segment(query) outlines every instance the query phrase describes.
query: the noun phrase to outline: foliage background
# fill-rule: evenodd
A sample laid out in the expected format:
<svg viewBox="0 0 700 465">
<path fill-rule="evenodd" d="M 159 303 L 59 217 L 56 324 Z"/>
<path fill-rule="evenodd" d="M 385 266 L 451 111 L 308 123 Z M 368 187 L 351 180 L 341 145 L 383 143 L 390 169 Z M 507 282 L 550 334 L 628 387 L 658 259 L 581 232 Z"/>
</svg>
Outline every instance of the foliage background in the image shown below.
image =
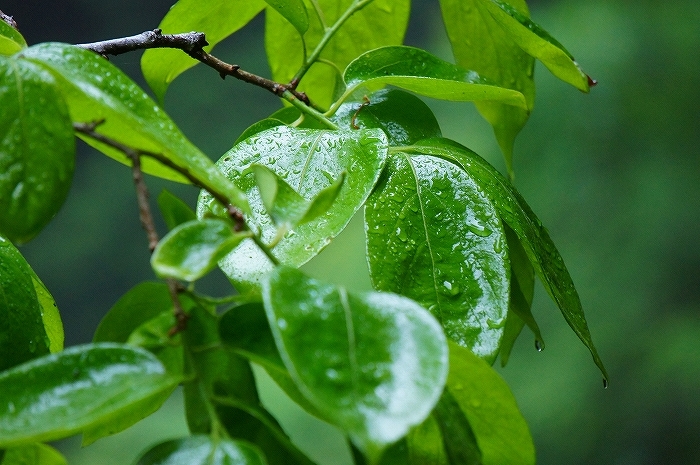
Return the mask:
<svg viewBox="0 0 700 465">
<path fill-rule="evenodd" d="M 533 18 L 568 47 L 587 72 L 601 83 L 586 96 L 551 78 L 543 67 L 537 69 L 538 94 L 535 111 L 516 144 L 515 162 L 516 184 L 547 227 L 567 263 L 582 298 L 593 336 L 611 376 L 611 388 L 603 391 L 594 365 L 540 287 L 534 308 L 548 348 L 537 354 L 529 334 L 524 333 L 503 375 L 509 383 L 534 434 L 539 464 L 700 464 L 700 399 L 700 247 L 696 244 L 700 233 L 700 62 L 695 58 L 700 47 L 700 3 L 694 0 L 590 0 L 530 0 Z M 133 284 L 152 277 L 128 169 L 81 145 L 73 188 L 63 209 L 39 237 L 21 250 L 52 292 L 65 320 L 67 346 L 88 341 L 104 312 Z M 279 107 L 276 100 L 262 91 L 232 80 L 222 81 L 212 71 L 199 66 L 176 80 L 166 98 L 166 108 L 188 137 L 216 160 L 245 127 Z M 4 0 L 0 9 L 15 17 L 29 44 L 45 41 L 86 42 L 134 34 L 156 27 L 173 0 L 123 1 L 62 0 L 57 2 Z M 175 397 L 159 413 L 126 432 L 79 451 L 77 439 L 61 443 L 72 464 L 123 464 L 158 437 L 175 437 L 186 430 Z M 432 103 L 447 136 L 461 141 L 503 169 L 491 131 L 469 105 Z M 260 17 L 252 25 L 214 49 L 218 57 L 266 75 Z M 323 254 L 312 273 L 344 273 L 344 281 L 360 275 L 358 287 L 368 286 L 362 275 L 361 243 L 357 230 L 344 234 L 343 243 Z M 415 4 L 408 41 L 450 59 L 435 0 Z M 309 423 L 284 405 L 278 407 L 302 442 Z M 140 83 L 139 53 L 111 58 Z M 195 200 L 195 189 L 167 185 L 182 196 Z M 227 283 L 220 277 L 205 284 L 214 295 Z M 339 444 L 329 431 L 326 460 Z M 152 178 L 149 182 L 154 198 L 165 184 Z M 339 256 L 346 265 L 338 270 Z M 324 262 L 334 266 L 325 272 Z"/>
</svg>

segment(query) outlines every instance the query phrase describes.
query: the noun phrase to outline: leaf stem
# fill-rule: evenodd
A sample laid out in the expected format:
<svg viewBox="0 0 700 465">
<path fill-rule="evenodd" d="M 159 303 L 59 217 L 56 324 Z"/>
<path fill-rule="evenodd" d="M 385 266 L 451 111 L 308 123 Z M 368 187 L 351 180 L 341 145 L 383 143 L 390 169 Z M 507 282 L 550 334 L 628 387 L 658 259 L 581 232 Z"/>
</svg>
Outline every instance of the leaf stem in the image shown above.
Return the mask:
<svg viewBox="0 0 700 465">
<path fill-rule="evenodd" d="M 339 128 L 336 124 L 329 120 L 324 114 L 300 101 L 292 92 L 287 90 L 281 96 L 302 112 L 302 114 L 306 114 L 321 122 L 329 128 L 334 130 L 338 130 Z"/>
</svg>

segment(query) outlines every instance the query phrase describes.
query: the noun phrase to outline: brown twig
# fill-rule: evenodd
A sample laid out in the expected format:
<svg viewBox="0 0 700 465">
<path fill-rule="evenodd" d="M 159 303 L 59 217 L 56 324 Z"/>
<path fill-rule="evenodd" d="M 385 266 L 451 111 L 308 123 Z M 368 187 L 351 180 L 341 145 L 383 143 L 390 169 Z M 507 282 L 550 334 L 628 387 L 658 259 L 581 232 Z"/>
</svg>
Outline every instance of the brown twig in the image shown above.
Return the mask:
<svg viewBox="0 0 700 465">
<path fill-rule="evenodd" d="M 6 14 L 0 10 L 0 20 L 1 20 L 17 31 L 19 31 L 18 26 L 16 22 L 13 17 Z"/>
</svg>

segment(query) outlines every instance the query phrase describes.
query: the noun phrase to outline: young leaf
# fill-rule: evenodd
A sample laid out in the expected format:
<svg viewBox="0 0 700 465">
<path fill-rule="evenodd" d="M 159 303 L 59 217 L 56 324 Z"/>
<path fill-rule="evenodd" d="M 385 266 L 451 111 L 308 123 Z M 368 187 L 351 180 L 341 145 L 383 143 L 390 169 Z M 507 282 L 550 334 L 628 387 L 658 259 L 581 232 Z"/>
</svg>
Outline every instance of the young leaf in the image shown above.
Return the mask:
<svg viewBox="0 0 700 465">
<path fill-rule="evenodd" d="M 158 26 L 164 34 L 185 33 L 192 31 L 203 32 L 209 45 L 203 48 L 209 52 L 218 43 L 244 26 L 260 12 L 264 9 L 266 3 L 262 0 L 179 0 L 174 4 Z M 158 99 L 162 103 L 169 84 L 183 72 L 199 63 L 184 52 L 177 49 L 151 49 L 145 51 L 141 60 L 141 67 L 144 77 Z"/>
<path fill-rule="evenodd" d="M 10 449 L 6 451 L 4 457 L 0 453 L 0 465 L 67 465 L 67 461 L 59 451 L 48 445 L 40 443 L 36 443 Z"/>
<path fill-rule="evenodd" d="M 244 238 L 249 237 L 249 233 L 236 233 L 232 230 L 231 223 L 225 220 L 217 219 L 203 219 L 190 221 L 182 224 L 171 231 L 159 242 L 151 257 L 151 265 L 158 275 L 189 281 L 194 281 L 200 278 L 216 267 L 217 263 L 240 243 Z"/>
<path fill-rule="evenodd" d="M 305 6 L 303 0 L 265 0 L 266 3 L 281 15 L 297 30 L 302 37 L 309 27 L 309 17 Z"/>
<path fill-rule="evenodd" d="M 196 214 L 185 202 L 164 188 L 163 190 L 159 195 L 157 200 L 160 212 L 169 230 L 171 230 L 181 224 L 189 221 L 196 220 Z"/>
<path fill-rule="evenodd" d="M 57 89 L 56 81 L 49 72 L 32 63 L 13 57 L 0 57 L 0 158 L 0 233 L 16 242 L 26 242 L 36 235 L 53 217 L 63 204 L 71 184 L 75 154 L 75 140 L 67 107 Z"/>
<path fill-rule="evenodd" d="M 120 70 L 95 53 L 66 44 L 44 43 L 29 48 L 18 55 L 25 59 L 34 62 L 51 71 L 57 78 L 62 94 L 66 100 L 73 121 L 85 122 L 104 121 L 95 131 L 128 146 L 162 155 L 179 168 L 186 171 L 199 182 L 214 189 L 236 206 L 247 212 L 246 197 L 229 182 L 207 157 L 186 138 L 162 109 L 140 88 Z M 149 157 L 143 157 L 142 168 L 144 172 L 167 179 L 182 182 L 189 182 L 181 174 Z M 123 153 L 85 136 L 80 135 L 86 142 L 121 163 L 130 163 Z"/>
<path fill-rule="evenodd" d="M 4 21 L 0 19 L 0 55 L 4 55 L 9 56 L 27 47 L 27 44 L 24 38 L 19 32 Z"/>
<path fill-rule="evenodd" d="M 205 435 L 196 435 L 188 437 L 164 442 L 152 448 L 138 460 L 137 465 L 198 465 L 268 465 L 258 448 L 247 442 L 230 440 L 225 438 L 215 438 Z"/>
<path fill-rule="evenodd" d="M 62 321 L 55 301 L 47 288 L 33 270 L 30 267 L 29 270 L 36 295 L 37 301 L 41 310 L 41 315 L 45 331 L 48 338 L 49 351 L 52 353 L 62 351 L 64 342 L 64 333 Z"/>
<path fill-rule="evenodd" d="M 410 428 L 426 418 L 442 392 L 447 366 L 445 338 L 438 324 L 430 314 L 413 301 L 397 295 L 380 293 L 354 294 L 344 289 L 308 278 L 295 269 L 283 266 L 275 269 L 263 284 L 264 305 L 278 349 L 286 367 L 302 393 L 318 409 L 345 431 L 370 460 L 376 462 L 384 448 L 404 436 Z"/>
<path fill-rule="evenodd" d="M 162 404 L 179 382 L 179 378 L 169 376 L 160 362 L 151 354 L 141 349 L 115 344 L 104 343 L 71 347 L 62 352 L 42 357 L 0 373 L 0 390 L 3 394 L 3 401 L 0 405 L 0 448 L 13 447 L 36 442 L 49 441 L 67 437 L 80 432 L 84 432 L 83 443 L 87 444 L 105 435 L 120 431 L 153 412 Z"/>
<path fill-rule="evenodd" d="M 236 145 L 216 163 L 220 168 L 248 197 L 254 215 L 246 219 L 251 226 L 261 232 L 262 240 L 268 243 L 277 237 L 277 228 L 267 214 L 251 169 L 252 164 L 260 164 L 268 167 L 304 198 L 313 198 L 330 186 L 346 171 L 347 176 L 331 207 L 322 215 L 295 228 L 277 243 L 273 252 L 281 262 L 298 267 L 318 253 L 343 229 L 368 197 L 378 178 L 386 158 L 387 144 L 385 133 L 377 129 L 354 131 L 305 130 L 280 126 L 259 133 Z M 245 240 L 218 264 L 242 293 L 259 288 L 260 279 L 272 268 L 272 264 L 251 240 Z M 212 198 L 206 192 L 201 194 L 196 212 L 200 218 L 211 212 Z"/>
<path fill-rule="evenodd" d="M 375 289 L 399 293 L 417 301 L 430 310 L 440 322 L 449 338 L 491 362 L 497 355 L 508 306 L 510 268 L 503 229 L 495 208 L 468 171 L 456 164 L 436 157 L 420 155 L 417 149 L 415 156 L 397 152 L 387 165 L 384 176 L 366 206 L 365 213 L 368 258 L 371 279 Z"/>
<path fill-rule="evenodd" d="M 405 46 L 388 46 L 366 52 L 349 64 L 344 73 L 344 79 L 347 85 L 346 96 L 361 86 L 376 87 L 390 84 L 431 98 L 455 101 L 493 101 L 528 109 L 525 97 L 518 91 L 502 87 L 481 77 L 478 73 L 464 69 L 440 59 L 421 49 Z"/>
</svg>

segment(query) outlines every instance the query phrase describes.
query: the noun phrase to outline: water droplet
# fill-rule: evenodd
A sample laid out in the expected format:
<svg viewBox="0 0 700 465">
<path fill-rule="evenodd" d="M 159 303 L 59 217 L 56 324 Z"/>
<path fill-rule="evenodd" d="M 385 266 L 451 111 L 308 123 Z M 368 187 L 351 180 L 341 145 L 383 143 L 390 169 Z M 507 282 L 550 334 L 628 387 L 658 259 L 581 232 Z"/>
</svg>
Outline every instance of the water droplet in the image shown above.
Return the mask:
<svg viewBox="0 0 700 465">
<path fill-rule="evenodd" d="M 288 325 L 285 319 L 281 318 L 280 317 L 277 321 L 277 325 L 280 330 L 284 330 L 287 329 Z"/>
<path fill-rule="evenodd" d="M 335 380 L 339 379 L 340 376 L 338 371 L 334 369 L 330 368 L 328 368 L 325 372 L 327 378 L 331 380 Z"/>
<path fill-rule="evenodd" d="M 481 237 L 488 237 L 492 232 L 490 229 L 482 225 L 475 222 L 476 223 L 471 223 L 467 225 L 468 230 L 474 234 Z"/>
<path fill-rule="evenodd" d="M 608 387 L 608 383 L 609 385 L 607 378 L 603 378 L 603 385 L 604 389 L 607 389 Z"/>
<path fill-rule="evenodd" d="M 14 413 L 15 411 L 15 406 L 13 402 L 9 402 L 8 407 L 8 413 Z"/>
<path fill-rule="evenodd" d="M 543 346 L 540 340 L 536 339 L 535 340 L 535 347 L 538 352 L 542 352 L 543 348 Z"/>
</svg>

